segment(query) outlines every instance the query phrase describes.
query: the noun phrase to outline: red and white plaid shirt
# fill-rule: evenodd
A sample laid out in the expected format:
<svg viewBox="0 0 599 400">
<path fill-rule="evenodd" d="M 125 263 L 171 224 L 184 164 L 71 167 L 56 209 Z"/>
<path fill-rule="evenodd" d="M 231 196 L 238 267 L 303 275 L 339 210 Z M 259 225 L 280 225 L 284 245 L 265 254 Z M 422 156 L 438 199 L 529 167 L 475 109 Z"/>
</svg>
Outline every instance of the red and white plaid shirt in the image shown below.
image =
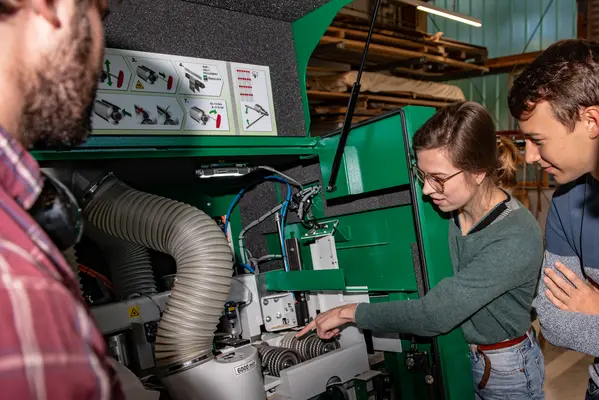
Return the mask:
<svg viewBox="0 0 599 400">
<path fill-rule="evenodd" d="M 35 399 L 59 400 L 124 399 L 111 362 L 106 355 L 106 345 L 81 296 L 73 273 L 58 250 L 45 233 L 26 211 L 33 205 L 42 189 L 42 181 L 38 164 L 28 152 L 13 138 L 0 127 L 0 398 L 20 400 Z"/>
</svg>

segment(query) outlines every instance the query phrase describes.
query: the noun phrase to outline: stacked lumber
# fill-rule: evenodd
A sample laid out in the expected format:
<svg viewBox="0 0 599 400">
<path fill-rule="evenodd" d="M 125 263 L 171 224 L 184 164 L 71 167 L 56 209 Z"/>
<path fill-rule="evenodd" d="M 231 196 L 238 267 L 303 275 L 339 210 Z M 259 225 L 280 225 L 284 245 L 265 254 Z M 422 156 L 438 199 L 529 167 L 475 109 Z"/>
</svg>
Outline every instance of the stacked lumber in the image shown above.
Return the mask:
<svg viewBox="0 0 599 400">
<path fill-rule="evenodd" d="M 411 34 L 407 34 L 408 30 L 404 28 L 402 33 L 386 30 L 375 30 L 369 49 L 366 68 L 370 71 L 388 71 L 399 74 L 416 76 L 424 78 L 467 71 L 475 71 L 479 73 L 485 73 L 490 70 L 485 64 L 487 60 L 487 48 L 444 39 L 439 35 L 432 36 L 413 30 Z M 320 41 L 318 46 L 313 54 L 314 58 L 350 64 L 355 67 L 359 66 L 368 33 L 365 26 L 362 30 L 358 25 L 352 28 L 344 27 L 330 26 Z"/>
<path fill-rule="evenodd" d="M 394 77 L 406 78 L 413 81 L 441 82 L 508 72 L 531 63 L 539 53 L 532 53 L 489 59 L 487 48 L 453 40 L 445 37 L 440 33 L 433 35 L 406 27 L 385 25 L 377 22 L 368 51 L 365 69 L 366 74 L 382 73 Z M 340 14 L 326 31 L 312 55 L 311 65 L 308 69 L 308 78 L 328 76 L 333 79 L 359 68 L 369 28 L 369 20 Z M 416 85 L 407 85 L 393 91 L 377 90 L 362 90 L 354 117 L 356 123 L 388 111 L 408 105 L 418 105 L 438 108 L 460 99 L 439 96 L 442 91 L 429 89 L 414 91 L 407 89 Z M 318 84 L 311 88 L 308 82 L 308 95 L 312 119 L 312 132 L 338 129 L 342 124 L 350 94 L 350 87 L 341 91 L 327 88 L 323 90 Z"/>
</svg>

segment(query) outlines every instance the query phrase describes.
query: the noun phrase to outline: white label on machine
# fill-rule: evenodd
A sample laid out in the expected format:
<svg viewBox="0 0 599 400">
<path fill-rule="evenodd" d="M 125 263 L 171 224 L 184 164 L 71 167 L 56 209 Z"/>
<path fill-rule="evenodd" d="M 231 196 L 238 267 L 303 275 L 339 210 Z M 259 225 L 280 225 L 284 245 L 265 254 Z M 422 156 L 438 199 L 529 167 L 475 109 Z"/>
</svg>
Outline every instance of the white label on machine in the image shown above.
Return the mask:
<svg viewBox="0 0 599 400">
<path fill-rule="evenodd" d="M 134 73 L 134 78 L 131 83 L 130 90 L 136 92 L 171 93 L 176 93 L 179 82 L 179 77 L 173 64 L 170 60 L 164 60 L 153 58 L 142 58 L 129 56 L 127 58 Z"/>
<path fill-rule="evenodd" d="M 240 366 L 238 366 L 234 368 L 236 376 L 237 375 L 241 375 L 250 371 L 257 367 L 257 364 L 255 360 L 253 360 L 249 362 Z"/>
<path fill-rule="evenodd" d="M 267 132 L 276 131 L 273 115 L 272 99 L 270 86 L 269 69 L 261 66 L 242 64 L 237 64 L 231 63 L 234 85 L 235 95 L 241 122 L 244 131 L 249 132 Z"/>
<path fill-rule="evenodd" d="M 213 100 L 203 99 L 185 98 L 183 101 L 188 117 L 186 121 L 185 129 L 188 130 L 229 131 L 229 124 L 227 116 L 227 108 L 225 100 Z"/>
<path fill-rule="evenodd" d="M 160 134 L 201 135 L 277 135 L 269 68 L 265 66 L 237 64 L 216 60 L 107 48 L 105 54 L 92 120 L 92 135 L 145 135 Z"/>
<path fill-rule="evenodd" d="M 106 54 L 104 58 L 103 67 L 98 84 L 98 90 L 127 91 L 131 80 L 131 72 L 124 58 L 119 55 Z"/>
<path fill-rule="evenodd" d="M 163 96 L 140 96 L 112 93 L 99 93 L 93 105 L 92 122 L 95 129 L 109 129 L 132 130 L 138 129 L 149 130 L 160 130 L 165 131 L 180 130 L 183 119 L 183 111 L 176 98 Z"/>
<path fill-rule="evenodd" d="M 181 75 L 185 78 L 183 84 L 180 90 L 180 94 L 193 95 L 200 95 L 204 96 L 217 97 L 221 96 L 226 75 L 226 63 L 220 63 L 216 65 L 204 63 L 181 62 L 178 65 Z"/>
</svg>

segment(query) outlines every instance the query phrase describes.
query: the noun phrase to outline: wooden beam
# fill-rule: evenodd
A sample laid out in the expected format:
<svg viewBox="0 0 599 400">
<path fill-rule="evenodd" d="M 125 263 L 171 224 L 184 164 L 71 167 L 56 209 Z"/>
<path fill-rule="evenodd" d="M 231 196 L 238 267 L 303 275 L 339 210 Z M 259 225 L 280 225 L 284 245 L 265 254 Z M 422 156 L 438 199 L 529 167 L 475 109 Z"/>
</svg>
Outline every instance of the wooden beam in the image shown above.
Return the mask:
<svg viewBox="0 0 599 400">
<path fill-rule="evenodd" d="M 347 107 L 339 106 L 319 106 L 314 108 L 314 114 L 319 115 L 341 114 L 345 114 L 347 111 Z M 382 113 L 382 109 L 374 109 L 356 108 L 354 114 L 354 115 L 359 116 L 376 116 Z"/>
<path fill-rule="evenodd" d="M 464 69 L 488 72 L 489 68 L 471 63 L 456 60 L 446 57 L 433 55 L 420 52 L 371 43 L 369 47 L 369 53 L 371 52 L 376 54 L 397 57 L 410 58 L 425 57 L 428 61 L 452 66 Z M 336 44 L 338 48 L 355 52 L 361 54 L 366 43 L 348 39 L 341 39 L 328 36 L 323 36 L 320 40 L 320 45 L 327 45 Z"/>
<path fill-rule="evenodd" d="M 414 49 L 418 51 L 423 51 L 430 54 L 445 55 L 435 46 L 431 46 L 406 39 L 402 39 L 375 33 L 372 34 L 372 42 L 376 43 L 377 42 L 383 43 L 388 45 L 396 47 Z M 363 41 L 367 40 L 368 32 L 331 26 L 327 30 L 327 35 L 335 37 L 341 37 L 338 35 L 343 34 L 343 38 L 354 39 Z"/>
<path fill-rule="evenodd" d="M 521 54 L 501 57 L 489 59 L 487 62 L 487 66 L 488 66 L 490 70 L 502 68 L 526 65 L 530 64 L 535 59 L 543 52 L 537 50 L 536 52 L 532 52 Z"/>
<path fill-rule="evenodd" d="M 359 101 L 363 99 L 366 101 L 372 101 L 395 104 L 402 105 L 418 105 L 436 107 L 443 107 L 449 104 L 449 102 L 416 99 L 410 98 L 402 98 L 389 96 L 368 94 L 360 94 Z M 329 92 L 314 90 L 308 90 L 307 92 L 309 100 L 315 99 L 320 100 L 330 100 L 347 101 L 351 94 L 347 92 Z"/>
<path fill-rule="evenodd" d="M 490 59 L 487 62 L 488 72 L 474 71 L 459 71 L 437 75 L 437 76 L 430 74 L 428 80 L 436 82 L 442 82 L 452 80 L 464 79 L 487 76 L 511 72 L 518 67 L 523 67 L 529 64 L 537 58 L 542 53 L 539 51 L 537 52 L 532 52 L 516 55 L 507 56 Z M 409 73 L 409 71 L 404 72 Z"/>
</svg>

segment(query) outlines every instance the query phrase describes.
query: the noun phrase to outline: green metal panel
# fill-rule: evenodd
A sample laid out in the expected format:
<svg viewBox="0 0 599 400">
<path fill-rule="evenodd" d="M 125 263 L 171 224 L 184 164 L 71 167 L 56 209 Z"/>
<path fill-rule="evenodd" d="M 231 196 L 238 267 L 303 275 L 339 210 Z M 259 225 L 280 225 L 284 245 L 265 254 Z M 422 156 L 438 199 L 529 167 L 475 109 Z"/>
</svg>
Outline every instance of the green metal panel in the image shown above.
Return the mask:
<svg viewBox="0 0 599 400">
<path fill-rule="evenodd" d="M 425 259 L 427 266 L 427 273 L 431 289 L 443 279 L 453 275 L 453 270 L 450 260 L 448 244 L 448 217 L 441 218 L 435 209 L 425 202 L 420 185 L 416 185 L 417 206 L 419 210 L 421 230 L 424 252 L 421 256 Z M 469 350 L 459 327 L 449 333 L 438 337 L 439 353 L 441 361 L 446 395 L 448 399 L 470 399 L 474 398 Z M 434 109 L 419 107 L 406 107 L 407 128 L 411 135 L 434 113 Z"/>
<path fill-rule="evenodd" d="M 409 182 L 408 171 L 404 158 L 405 148 L 401 132 L 401 117 L 397 114 L 365 124 L 352 130 L 347 143 L 337 179 L 337 189 L 331 193 L 325 191 L 325 198 L 329 199 L 352 195 L 356 195 L 403 185 Z M 320 158 L 321 171 L 324 182 L 328 182 L 335 153 L 339 139 L 339 135 L 320 140 L 317 146 L 317 152 Z"/>
<path fill-rule="evenodd" d="M 314 154 L 315 139 L 304 137 L 299 138 L 287 137 L 234 137 L 212 136 L 189 136 L 185 137 L 177 136 L 155 136 L 137 137 L 123 136 L 109 137 L 91 136 L 86 143 L 70 150 L 59 151 L 51 150 L 35 150 L 31 152 L 37 160 L 66 160 L 124 158 L 192 157 L 216 157 L 270 155 L 304 155 L 308 156 Z"/>
<path fill-rule="evenodd" d="M 443 32 L 446 37 L 487 47 L 491 58 L 543 50 L 556 41 L 561 39 L 576 38 L 577 12 L 576 0 L 437 0 L 434 5 L 451 10 L 455 10 L 482 20 L 482 29 L 429 14 L 428 27 L 430 33 Z M 462 88 L 466 98 L 483 104 L 494 116 L 498 129 L 505 130 L 514 128 L 507 104 L 507 96 L 509 88 L 508 74 L 503 74 L 481 78 L 474 78 L 449 82 Z M 547 11 L 541 22 L 541 16 Z"/>
<path fill-rule="evenodd" d="M 344 291 L 346 287 L 343 269 L 336 269 L 334 270 L 316 270 L 294 271 L 275 271 L 265 273 L 265 280 L 268 291 L 308 291 L 329 290 Z"/>
<path fill-rule="evenodd" d="M 394 292 L 398 291 L 407 292 L 417 292 L 417 286 L 415 278 L 412 250 L 412 245 L 416 243 L 412 209 L 410 205 L 376 210 L 328 218 L 323 220 L 339 220 L 338 231 L 346 232 L 344 236 L 345 242 L 336 238 L 337 255 L 340 267 L 344 272 L 346 286 L 366 286 L 372 292 Z M 300 250 L 304 269 L 312 269 L 309 241 L 300 240 Z M 293 224 L 286 227 L 286 238 L 300 238 L 307 231 L 301 224 Z M 280 247 L 275 232 L 268 237 L 269 250 L 276 253 Z"/>
<path fill-rule="evenodd" d="M 424 380 L 426 375 L 422 372 L 410 371 L 407 367 L 404 353 L 399 353 L 385 352 L 385 368 L 394 376 L 394 388 L 396 397 L 403 399 L 417 400 L 418 399 L 427 399 L 427 388 Z M 370 302 L 375 303 L 385 301 L 403 301 L 417 299 L 417 294 L 396 293 L 390 294 L 387 298 L 383 297 L 372 297 Z M 416 348 L 420 351 L 425 351 L 430 354 L 430 344 L 418 344 Z M 404 351 L 408 350 L 412 345 L 411 341 L 402 339 L 401 344 Z"/>
<path fill-rule="evenodd" d="M 296 54 L 296 58 L 298 74 L 300 85 L 300 93 L 302 100 L 306 130 L 306 135 L 309 136 L 310 116 L 306 87 L 306 77 L 308 62 L 319 41 L 333 20 L 336 14 L 346 5 L 354 0 L 333 0 L 328 3 L 292 23 L 292 29 Z"/>
</svg>

